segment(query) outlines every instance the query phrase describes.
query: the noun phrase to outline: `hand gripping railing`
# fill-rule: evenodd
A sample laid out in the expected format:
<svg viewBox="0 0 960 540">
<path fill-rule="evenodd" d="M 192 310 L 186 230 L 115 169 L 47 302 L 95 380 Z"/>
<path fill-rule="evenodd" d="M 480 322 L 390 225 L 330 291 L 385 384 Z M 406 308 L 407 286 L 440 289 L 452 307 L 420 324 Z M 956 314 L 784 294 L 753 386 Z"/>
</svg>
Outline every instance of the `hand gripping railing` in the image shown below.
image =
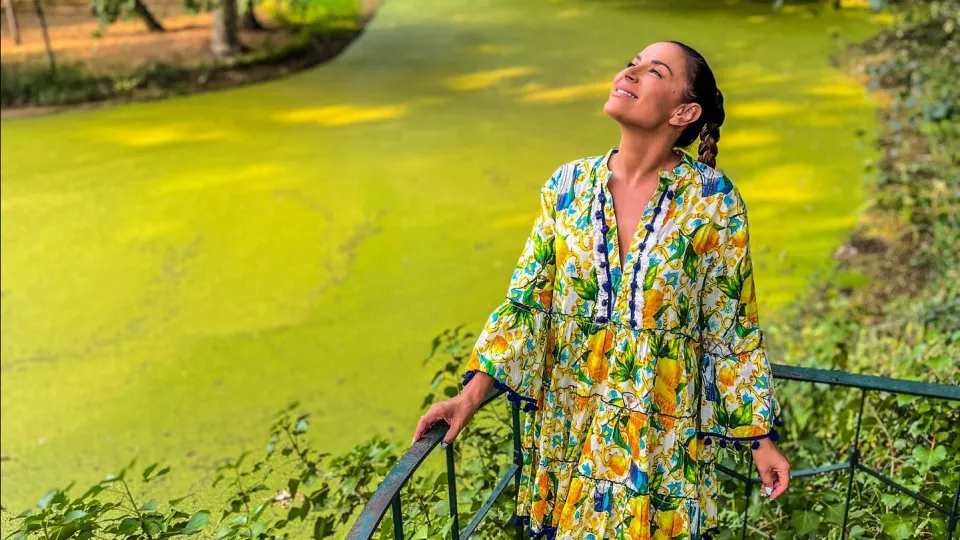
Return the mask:
<svg viewBox="0 0 960 540">
<path fill-rule="evenodd" d="M 960 401 L 960 386 L 928 383 L 849 373 L 839 371 L 797 367 L 775 364 L 772 371 L 776 379 L 825 384 L 831 386 L 857 388 L 861 393 L 855 436 L 850 448 L 848 460 L 842 463 L 791 472 L 791 478 L 801 478 L 841 471 L 849 471 L 841 537 L 846 539 L 850 505 L 856 472 L 861 472 L 943 514 L 947 519 L 947 540 L 951 540 L 960 522 L 960 483 L 953 498 L 952 508 L 948 508 L 898 483 L 872 468 L 863 464 L 860 458 L 859 441 L 867 393 L 873 391 L 955 401 Z M 405 453 L 379 486 L 348 533 L 347 540 L 367 540 L 371 538 L 389 508 L 393 514 L 394 537 L 398 540 L 404 539 L 402 506 L 400 495 L 401 489 L 447 432 L 448 426 L 441 422 L 433 426 Z M 513 462 L 479 510 L 464 529 L 460 531 L 457 507 L 456 476 L 453 444 L 446 446 L 446 458 L 450 516 L 452 517 L 452 539 L 457 540 L 468 539 L 512 479 L 515 485 L 514 495 L 519 486 L 522 461 L 520 442 L 520 410 L 517 402 L 512 402 L 512 416 L 514 451 Z M 753 485 L 761 483 L 754 475 L 751 462 L 747 476 L 719 464 L 717 469 L 745 483 L 746 502 L 741 537 L 746 539 L 749 507 Z M 482 402 L 481 408 L 503 394 L 503 390 L 492 389 Z M 522 540 L 525 526 L 518 522 L 516 530 L 517 539 Z"/>
</svg>

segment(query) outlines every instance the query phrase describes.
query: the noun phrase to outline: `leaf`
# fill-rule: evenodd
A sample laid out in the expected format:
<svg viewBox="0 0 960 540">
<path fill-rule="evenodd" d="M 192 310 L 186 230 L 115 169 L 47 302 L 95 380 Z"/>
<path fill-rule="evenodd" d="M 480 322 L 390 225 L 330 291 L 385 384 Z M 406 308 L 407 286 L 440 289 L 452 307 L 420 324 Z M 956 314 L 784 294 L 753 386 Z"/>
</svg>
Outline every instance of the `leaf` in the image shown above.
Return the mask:
<svg viewBox="0 0 960 540">
<path fill-rule="evenodd" d="M 41 510 L 45 510 L 49 505 L 52 500 L 57 494 L 59 490 L 55 488 L 46 493 L 38 502 L 37 505 Z"/>
<path fill-rule="evenodd" d="M 152 512 L 157 510 L 158 506 L 157 501 L 152 499 L 140 507 L 139 511 L 146 512 Z"/>
<path fill-rule="evenodd" d="M 825 512 L 824 517 L 827 522 L 839 525 L 843 525 L 844 511 L 844 504 L 835 504 L 827 507 Z"/>
<path fill-rule="evenodd" d="M 913 456 L 918 462 L 920 472 L 924 473 L 935 467 L 946 459 L 946 448 L 943 446 L 937 446 L 934 450 L 918 447 L 914 448 L 913 452 Z"/>
<path fill-rule="evenodd" d="M 689 454 L 685 448 L 683 452 L 683 470 L 685 479 L 693 484 L 698 484 L 698 479 L 697 475 L 699 467 L 697 460 L 693 459 Z"/>
<path fill-rule="evenodd" d="M 730 428 L 730 417 L 723 403 L 714 404 L 714 412 L 717 418 L 717 423 L 722 427 Z"/>
<path fill-rule="evenodd" d="M 146 468 L 143 472 L 142 475 L 144 481 L 148 480 L 150 475 L 159 465 L 158 463 L 154 463 Z"/>
<path fill-rule="evenodd" d="M 542 266 L 549 266 L 555 264 L 555 253 L 553 241 L 544 241 L 538 233 L 535 237 L 534 248 L 534 259 Z"/>
<path fill-rule="evenodd" d="M 260 522 L 256 522 L 251 525 L 250 534 L 251 540 L 255 540 L 261 537 L 267 529 L 267 524 Z"/>
<path fill-rule="evenodd" d="M 118 530 L 121 534 L 129 535 L 135 532 L 140 524 L 136 518 L 128 517 L 123 519 L 119 525 Z"/>
<path fill-rule="evenodd" d="M 176 506 L 177 505 L 187 499 L 190 496 L 182 496 L 184 497 L 175 498 L 168 501 L 168 505 L 172 507 Z"/>
<path fill-rule="evenodd" d="M 881 516 L 881 521 L 884 531 L 896 540 L 903 540 L 914 537 L 914 527 L 909 520 L 909 516 L 904 516 L 898 513 L 889 513 Z"/>
<path fill-rule="evenodd" d="M 670 255 L 670 256 L 667 260 L 668 263 L 679 258 L 685 254 L 687 244 L 684 236 L 680 235 L 678 238 L 679 244 L 678 249 Z"/>
<path fill-rule="evenodd" d="M 28 532 L 22 529 L 16 531 L 8 536 L 6 540 L 29 540 Z"/>
<path fill-rule="evenodd" d="M 684 271 L 690 279 L 696 281 L 697 279 L 697 274 L 699 259 L 694 249 L 692 244 L 687 244 L 683 261 L 683 267 Z"/>
<path fill-rule="evenodd" d="M 586 279 L 582 279 L 574 277 L 572 279 L 575 292 L 582 298 L 589 301 L 596 301 L 598 292 L 598 284 L 594 273 L 594 275 L 590 278 Z"/>
<path fill-rule="evenodd" d="M 294 434 L 300 434 L 305 433 L 308 429 L 308 425 L 307 418 L 305 415 L 298 418 L 295 425 Z"/>
<path fill-rule="evenodd" d="M 685 328 L 688 324 L 690 320 L 689 305 L 689 300 L 687 296 L 682 293 L 680 293 L 677 310 L 678 314 L 679 324 L 681 328 Z"/>
<path fill-rule="evenodd" d="M 734 411 L 730 418 L 731 428 L 743 426 L 748 426 L 752 424 L 752 415 L 753 411 L 752 402 L 744 403 Z"/>
<path fill-rule="evenodd" d="M 193 514 L 183 530 L 183 534 L 188 535 L 194 534 L 202 530 L 205 525 L 209 522 L 209 513 L 205 511 L 201 511 Z"/>
<path fill-rule="evenodd" d="M 643 286 L 643 290 L 650 290 L 654 287 L 657 275 L 659 274 L 659 264 L 654 265 L 650 265 L 647 270 L 644 279 Z"/>
<path fill-rule="evenodd" d="M 76 509 L 67 513 L 64 517 L 63 523 L 67 524 L 87 516 L 87 513 L 82 510 Z"/>
<path fill-rule="evenodd" d="M 739 299 L 742 287 L 734 278 L 727 276 L 721 276 L 717 278 L 717 286 L 722 292 L 730 298 L 737 300 Z"/>
<path fill-rule="evenodd" d="M 805 535 L 810 534 L 818 530 L 820 523 L 820 516 L 817 512 L 794 510 L 791 515 L 791 523 L 795 531 L 799 535 Z"/>
</svg>

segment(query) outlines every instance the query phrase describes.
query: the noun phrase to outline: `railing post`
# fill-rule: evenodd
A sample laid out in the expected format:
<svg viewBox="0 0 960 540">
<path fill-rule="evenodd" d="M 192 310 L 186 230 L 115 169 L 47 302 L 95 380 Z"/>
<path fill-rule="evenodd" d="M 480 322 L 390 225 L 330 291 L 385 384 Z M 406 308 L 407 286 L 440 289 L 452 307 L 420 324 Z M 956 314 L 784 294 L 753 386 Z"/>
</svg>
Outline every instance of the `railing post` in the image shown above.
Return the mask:
<svg viewBox="0 0 960 540">
<path fill-rule="evenodd" d="M 850 449 L 849 466 L 850 472 L 848 480 L 847 492 L 845 504 L 841 535 L 841 540 L 845 540 L 847 536 L 847 528 L 849 517 L 850 499 L 851 501 L 855 472 L 859 462 L 859 439 L 862 423 L 862 418 L 867 390 L 862 388 L 856 427 L 855 437 Z"/>
<path fill-rule="evenodd" d="M 752 449 L 749 454 L 748 463 L 747 480 L 745 484 L 745 496 L 746 496 L 741 539 L 746 539 L 748 521 L 749 509 L 752 497 L 752 488 L 753 484 L 752 480 L 753 470 Z"/>
<path fill-rule="evenodd" d="M 510 401 L 512 418 L 514 451 L 513 461 L 517 468 L 515 474 L 515 480 L 514 501 L 518 500 L 520 486 L 521 484 L 523 461 L 521 439 L 520 410 L 519 403 L 515 401 Z M 516 518 L 515 522 L 516 528 L 516 536 L 517 540 L 523 540 L 525 533 L 525 529 L 522 520 Z"/>
<path fill-rule="evenodd" d="M 960 482 L 959 480 L 952 507 L 952 512 L 948 519 L 947 532 L 946 540 L 951 540 L 958 523 L 958 510 L 960 510 Z"/>
<path fill-rule="evenodd" d="M 394 528 L 394 536 L 395 540 L 403 540 L 404 536 L 403 529 L 402 509 L 399 491 L 391 503 Z"/>
<path fill-rule="evenodd" d="M 452 442 L 446 446 L 446 455 L 449 493 L 449 504 L 450 514 L 453 518 L 452 531 L 452 540 L 459 540 L 460 536 L 460 532 L 458 518 L 455 463 L 454 446 Z"/>
</svg>

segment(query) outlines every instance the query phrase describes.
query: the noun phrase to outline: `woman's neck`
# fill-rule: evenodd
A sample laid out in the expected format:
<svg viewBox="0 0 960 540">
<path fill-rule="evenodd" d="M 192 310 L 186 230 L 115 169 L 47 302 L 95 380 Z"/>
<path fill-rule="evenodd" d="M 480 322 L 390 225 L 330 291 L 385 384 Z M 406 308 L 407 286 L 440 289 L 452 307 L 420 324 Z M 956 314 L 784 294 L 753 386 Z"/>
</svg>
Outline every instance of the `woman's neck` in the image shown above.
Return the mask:
<svg viewBox="0 0 960 540">
<path fill-rule="evenodd" d="M 673 169 L 679 161 L 679 157 L 674 150 L 672 139 L 661 134 L 641 133 L 623 128 L 621 135 L 620 145 L 611 165 L 611 171 L 619 182 L 635 186 L 649 182 L 651 178 L 658 178 L 660 171 Z"/>
</svg>

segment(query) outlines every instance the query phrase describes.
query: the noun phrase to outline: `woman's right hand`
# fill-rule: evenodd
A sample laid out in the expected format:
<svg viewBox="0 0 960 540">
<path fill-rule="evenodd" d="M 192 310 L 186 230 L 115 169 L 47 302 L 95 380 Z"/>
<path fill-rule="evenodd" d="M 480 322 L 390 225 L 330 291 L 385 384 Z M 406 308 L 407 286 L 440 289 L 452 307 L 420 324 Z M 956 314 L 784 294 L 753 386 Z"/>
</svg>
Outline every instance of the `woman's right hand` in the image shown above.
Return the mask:
<svg viewBox="0 0 960 540">
<path fill-rule="evenodd" d="M 419 421 L 413 440 L 415 443 L 436 422 L 443 420 L 450 426 L 442 442 L 446 444 L 452 443 L 480 407 L 467 395 L 461 394 L 453 398 L 434 404 Z"/>
</svg>

